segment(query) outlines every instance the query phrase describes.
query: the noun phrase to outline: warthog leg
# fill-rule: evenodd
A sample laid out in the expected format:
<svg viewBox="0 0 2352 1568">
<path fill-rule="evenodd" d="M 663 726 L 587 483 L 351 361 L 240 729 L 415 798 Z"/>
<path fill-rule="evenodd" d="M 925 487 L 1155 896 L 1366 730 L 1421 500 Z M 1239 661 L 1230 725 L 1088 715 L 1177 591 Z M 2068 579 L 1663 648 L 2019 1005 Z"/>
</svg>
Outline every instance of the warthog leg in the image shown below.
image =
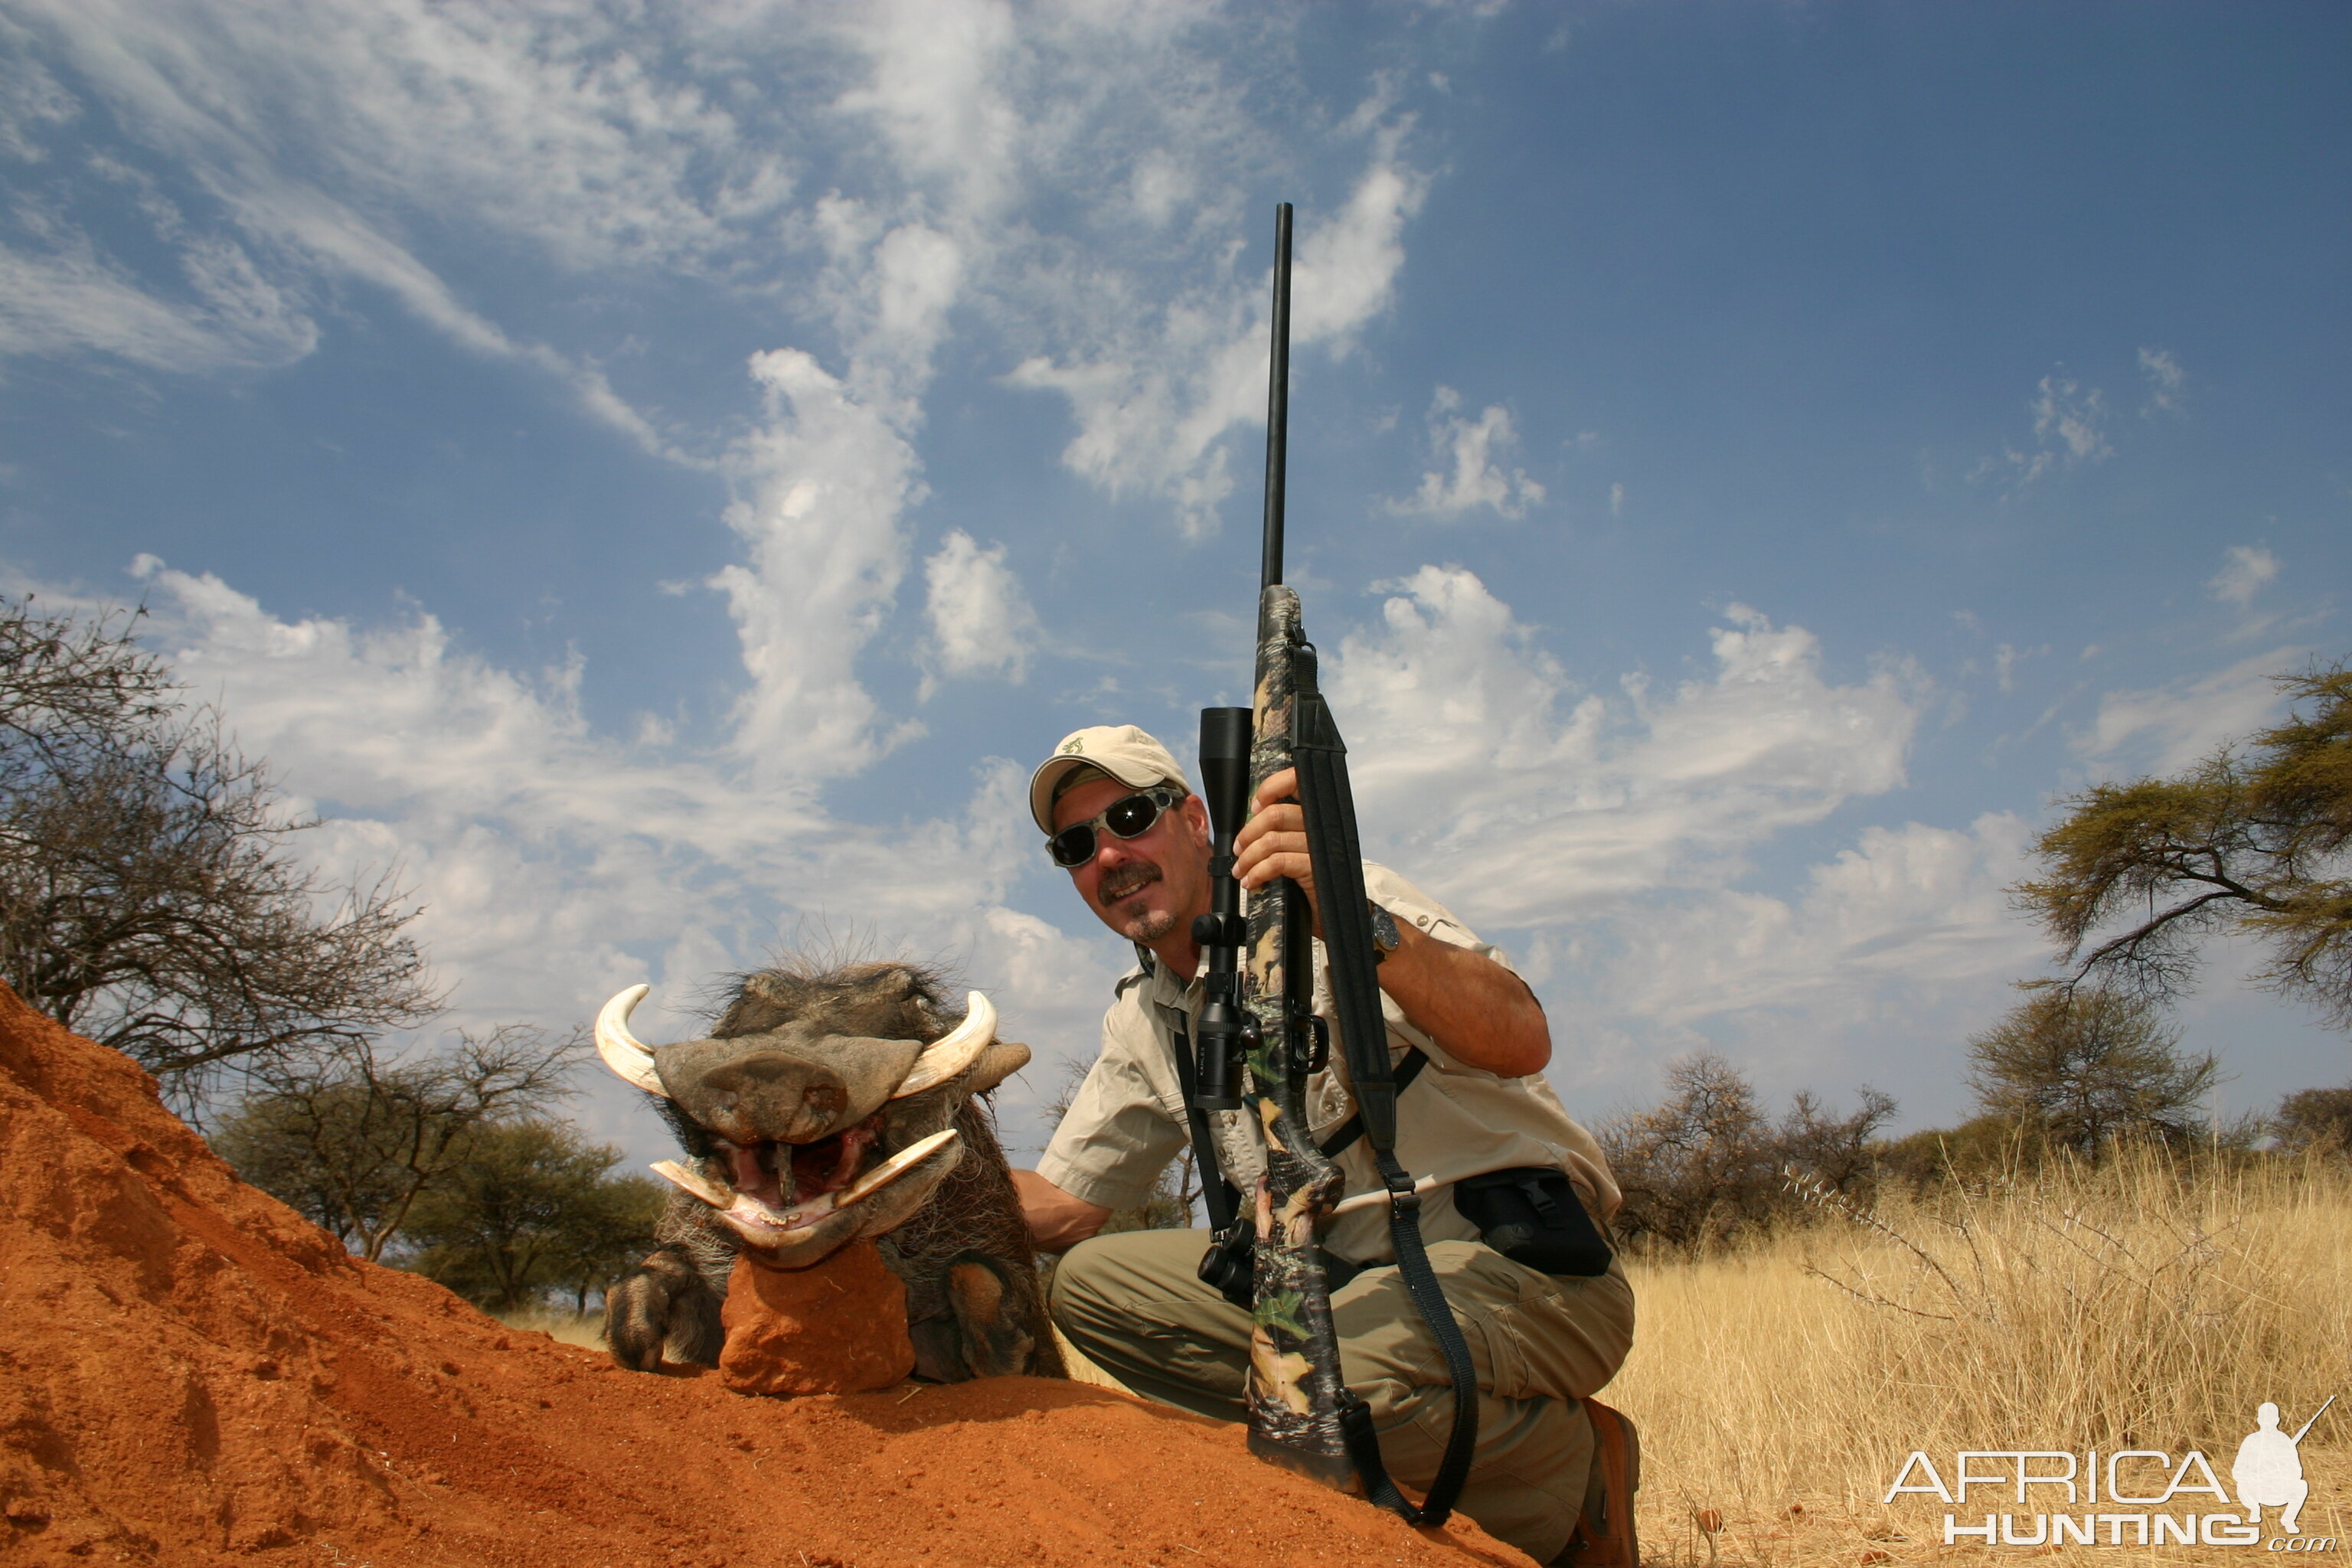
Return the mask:
<svg viewBox="0 0 2352 1568">
<path fill-rule="evenodd" d="M 680 1249 L 669 1245 L 651 1252 L 635 1268 L 606 1292 L 606 1327 L 612 1355 L 625 1369 L 656 1372 L 664 1359 L 681 1363 L 717 1364 L 724 1339 L 720 1318 L 720 1299 Z"/>
<path fill-rule="evenodd" d="M 957 1325 L 962 1359 L 974 1377 L 1013 1375 L 1029 1371 L 1035 1342 L 1029 1328 L 1030 1302 L 1006 1272 L 1005 1263 L 987 1254 L 968 1250 L 950 1259 L 946 1275 L 947 1290 Z"/>
</svg>

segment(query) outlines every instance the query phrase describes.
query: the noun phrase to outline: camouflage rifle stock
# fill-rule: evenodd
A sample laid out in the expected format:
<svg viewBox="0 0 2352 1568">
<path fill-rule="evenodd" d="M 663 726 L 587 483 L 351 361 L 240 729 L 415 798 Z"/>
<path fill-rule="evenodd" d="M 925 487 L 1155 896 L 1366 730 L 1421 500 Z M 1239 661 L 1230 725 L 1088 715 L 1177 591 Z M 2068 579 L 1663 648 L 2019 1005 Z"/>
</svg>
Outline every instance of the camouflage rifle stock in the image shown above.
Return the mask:
<svg viewBox="0 0 2352 1568">
<path fill-rule="evenodd" d="M 1262 889 L 1250 901 L 1241 1006 L 1254 1026 L 1246 1054 L 1249 1109 L 1263 1129 L 1267 1165 L 1255 1194 L 1255 1298 L 1248 1404 L 1252 1451 L 1345 1489 L 1356 1480 L 1339 1415 L 1344 1392 L 1318 1233 L 1321 1220 L 1340 1197 L 1341 1173 L 1310 1137 L 1305 1103 L 1308 1076 L 1328 1051 L 1312 1010 L 1311 916 L 1301 890 L 1286 878 Z M 1301 638 L 1299 602 L 1294 591 L 1276 582 L 1263 589 L 1249 776 L 1252 788 L 1294 764 L 1291 731 Z"/>
<path fill-rule="evenodd" d="M 1314 648 L 1305 640 L 1298 595 L 1283 582 L 1292 207 L 1277 208 L 1263 556 L 1253 708 L 1204 710 L 1202 734 L 1203 791 L 1212 819 L 1213 908 L 1194 925 L 1206 959 L 1196 1111 L 1246 1106 L 1263 1131 L 1266 1162 L 1249 1209 L 1231 1223 L 1254 1231 L 1254 1296 L 1247 1439 L 1253 1452 L 1342 1489 L 1359 1491 L 1419 1524 L 1443 1523 L 1466 1474 L 1476 1429 L 1475 1382 L 1468 1350 L 1422 1248 L 1412 1180 L 1394 1158 L 1395 1097 L 1343 745 L 1319 693 Z M 1340 1195 L 1343 1175 L 1308 1131 L 1307 1083 L 1329 1058 L 1329 1036 L 1314 1012 L 1313 910 L 1297 883 L 1281 879 L 1256 891 L 1242 921 L 1231 847 L 1251 795 L 1266 779 L 1295 766 L 1322 913 L 1325 950 L 1350 1091 L 1391 1201 L 1391 1236 L 1402 1276 L 1447 1361 L 1456 1405 L 1454 1433 L 1424 1504 L 1415 1507 L 1386 1478 L 1367 1406 L 1344 1385 L 1319 1226 Z M 1246 1093 L 1235 1097 L 1229 1074 L 1236 1057 L 1247 1067 Z M 1234 1254 L 1231 1246 L 1213 1249 L 1202 1274 Z M 1213 1160 L 1204 1123 L 1196 1120 L 1196 1146 Z"/>
</svg>

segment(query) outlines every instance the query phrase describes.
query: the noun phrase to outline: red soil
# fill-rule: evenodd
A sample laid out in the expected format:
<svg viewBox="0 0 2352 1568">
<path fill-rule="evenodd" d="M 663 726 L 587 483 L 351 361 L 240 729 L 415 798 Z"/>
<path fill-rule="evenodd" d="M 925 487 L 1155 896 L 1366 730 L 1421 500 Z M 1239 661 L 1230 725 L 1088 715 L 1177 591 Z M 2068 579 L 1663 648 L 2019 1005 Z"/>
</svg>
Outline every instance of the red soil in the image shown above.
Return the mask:
<svg viewBox="0 0 2352 1568">
<path fill-rule="evenodd" d="M 617 1372 L 604 1356 L 501 1327 L 428 1280 L 350 1259 L 334 1240 L 236 1177 L 159 1103 L 152 1080 L 121 1056 L 70 1035 L 0 990 L 0 1559 L 14 1563 L 496 1564 L 500 1568 L 749 1564 L 836 1568 L 961 1564 L 1294 1565 L 1526 1563 L 1463 1520 L 1433 1535 L 1249 1458 L 1239 1431 L 1081 1385 L 1018 1378 L 787 1400 L 734 1395 L 705 1369 L 656 1377 Z"/>
</svg>

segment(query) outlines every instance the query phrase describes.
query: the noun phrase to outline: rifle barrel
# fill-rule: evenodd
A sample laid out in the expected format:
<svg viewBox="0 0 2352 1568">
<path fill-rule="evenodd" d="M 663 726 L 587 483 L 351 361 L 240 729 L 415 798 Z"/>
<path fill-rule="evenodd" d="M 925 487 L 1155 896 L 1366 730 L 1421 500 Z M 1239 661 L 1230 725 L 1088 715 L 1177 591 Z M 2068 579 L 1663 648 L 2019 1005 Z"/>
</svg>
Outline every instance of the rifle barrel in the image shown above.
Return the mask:
<svg viewBox="0 0 2352 1568">
<path fill-rule="evenodd" d="M 1286 201 L 1277 205 L 1276 253 L 1273 285 L 1272 321 L 1261 590 L 1283 581 L 1288 363 L 1289 360 L 1293 206 Z"/>
<path fill-rule="evenodd" d="M 2331 1394 L 2327 1400 L 2301 1428 L 2292 1441 L 2296 1447 L 2327 1408 L 2336 1402 L 2336 1395 Z"/>
</svg>

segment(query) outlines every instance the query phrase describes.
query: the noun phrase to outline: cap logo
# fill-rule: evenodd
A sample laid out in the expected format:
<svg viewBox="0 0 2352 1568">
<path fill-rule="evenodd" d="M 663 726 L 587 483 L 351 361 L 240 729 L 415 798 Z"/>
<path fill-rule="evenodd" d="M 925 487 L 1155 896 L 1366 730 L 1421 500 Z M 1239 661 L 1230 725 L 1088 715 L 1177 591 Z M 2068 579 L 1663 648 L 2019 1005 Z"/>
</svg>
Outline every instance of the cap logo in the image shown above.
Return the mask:
<svg viewBox="0 0 2352 1568">
<path fill-rule="evenodd" d="M 1082 738 L 1075 736 L 1066 742 L 1057 751 L 1057 755 L 1071 755 L 1083 754 L 1083 742 Z"/>
</svg>

